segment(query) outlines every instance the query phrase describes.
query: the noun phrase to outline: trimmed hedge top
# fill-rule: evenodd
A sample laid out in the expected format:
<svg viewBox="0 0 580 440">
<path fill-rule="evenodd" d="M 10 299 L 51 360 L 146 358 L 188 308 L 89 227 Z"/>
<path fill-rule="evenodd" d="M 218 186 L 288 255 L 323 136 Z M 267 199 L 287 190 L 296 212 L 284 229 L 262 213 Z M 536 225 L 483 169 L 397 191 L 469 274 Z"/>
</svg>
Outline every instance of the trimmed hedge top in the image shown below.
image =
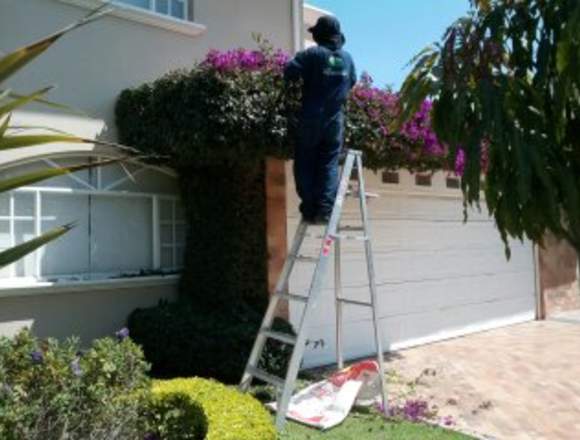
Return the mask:
<svg viewBox="0 0 580 440">
<path fill-rule="evenodd" d="M 152 83 L 122 92 L 117 104 L 116 115 L 121 142 L 134 146 L 145 152 L 166 156 L 171 164 L 178 168 L 192 166 L 224 165 L 263 159 L 267 156 L 282 158 L 292 158 L 292 140 L 300 104 L 300 84 L 286 85 L 283 78 L 283 68 L 288 59 L 287 55 L 267 47 L 255 51 L 240 49 L 225 52 L 211 51 L 204 60 L 189 71 L 173 72 Z M 397 132 L 390 132 L 389 127 L 400 112 L 398 95 L 389 90 L 375 87 L 369 75 L 364 75 L 349 97 L 345 134 L 347 146 L 365 151 L 365 165 L 372 169 L 391 168 L 405 168 L 421 171 L 443 169 L 454 169 L 461 173 L 463 158 L 449 157 L 449 150 L 439 142 L 431 129 L 430 106 L 428 102 Z"/>
<path fill-rule="evenodd" d="M 176 379 L 165 381 L 155 381 L 153 385 L 153 393 L 159 396 L 166 396 L 170 394 L 188 395 L 203 408 L 208 421 L 208 429 L 206 440 L 276 440 L 276 432 L 270 415 L 260 402 L 248 394 L 243 394 L 216 381 L 198 378 Z"/>
</svg>

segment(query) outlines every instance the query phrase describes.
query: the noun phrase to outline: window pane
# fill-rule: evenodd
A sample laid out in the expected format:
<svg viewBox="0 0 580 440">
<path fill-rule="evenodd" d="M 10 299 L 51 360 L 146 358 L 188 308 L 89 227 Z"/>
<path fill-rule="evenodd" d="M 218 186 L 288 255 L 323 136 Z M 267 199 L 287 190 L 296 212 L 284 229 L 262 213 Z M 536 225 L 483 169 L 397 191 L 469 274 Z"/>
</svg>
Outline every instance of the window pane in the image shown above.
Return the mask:
<svg viewBox="0 0 580 440">
<path fill-rule="evenodd" d="M 31 217 L 34 216 L 34 210 L 35 195 L 32 193 L 18 193 L 18 192 L 14 194 L 15 212 L 15 216 L 27 216 Z"/>
<path fill-rule="evenodd" d="M 177 18 L 185 19 L 185 8 L 184 1 L 182 0 L 171 0 L 171 15 Z"/>
<path fill-rule="evenodd" d="M 9 221 L 0 221 L 0 250 L 5 249 L 11 246 L 11 241 L 9 225 Z"/>
<path fill-rule="evenodd" d="M 0 251 L 5 249 L 11 246 L 10 225 L 8 221 L 0 221 Z M 12 271 L 10 266 L 0 269 L 0 278 L 6 278 L 11 276 Z"/>
<path fill-rule="evenodd" d="M 173 252 L 172 248 L 162 248 L 161 251 L 161 267 L 164 269 L 170 269 L 174 267 L 173 260 Z"/>
<path fill-rule="evenodd" d="M 124 198 L 101 196 L 93 198 L 91 209 L 92 226 L 91 247 L 92 273 L 104 273 L 119 274 L 125 272 L 133 272 L 152 268 L 152 204 L 150 198 Z"/>
<path fill-rule="evenodd" d="M 34 222 L 20 221 L 15 223 L 15 242 L 17 245 L 29 240 L 35 238 L 34 231 Z M 31 277 L 35 275 L 34 268 L 35 270 L 35 257 L 33 253 L 19 260 L 15 264 L 15 276 L 20 277 Z"/>
<path fill-rule="evenodd" d="M 123 3 L 142 8 L 149 9 L 150 9 L 150 0 L 116 0 L 122 3 Z"/>
<path fill-rule="evenodd" d="M 169 0 L 157 0 L 156 3 L 156 11 L 163 14 L 169 14 Z"/>
<path fill-rule="evenodd" d="M 172 244 L 173 242 L 173 230 L 172 226 L 161 226 L 161 231 L 160 235 L 161 243 L 164 244 Z"/>
<path fill-rule="evenodd" d="M 42 193 L 42 212 L 43 216 L 42 231 L 45 232 L 58 226 L 72 222 L 76 223 L 75 227 L 63 236 L 44 247 L 41 252 L 41 275 L 46 278 L 56 275 L 85 274 L 89 272 L 89 247 L 88 240 L 89 228 L 88 215 L 89 197 L 82 195 L 58 194 Z"/>
<path fill-rule="evenodd" d="M 10 213 L 10 207 L 9 202 L 10 204 L 10 198 L 9 194 L 4 192 L 5 193 L 0 193 L 0 216 L 8 216 Z"/>
<path fill-rule="evenodd" d="M 172 201 L 164 200 L 160 200 L 159 204 L 160 218 L 161 221 L 164 222 L 172 221 L 173 217 L 173 203 Z"/>
</svg>

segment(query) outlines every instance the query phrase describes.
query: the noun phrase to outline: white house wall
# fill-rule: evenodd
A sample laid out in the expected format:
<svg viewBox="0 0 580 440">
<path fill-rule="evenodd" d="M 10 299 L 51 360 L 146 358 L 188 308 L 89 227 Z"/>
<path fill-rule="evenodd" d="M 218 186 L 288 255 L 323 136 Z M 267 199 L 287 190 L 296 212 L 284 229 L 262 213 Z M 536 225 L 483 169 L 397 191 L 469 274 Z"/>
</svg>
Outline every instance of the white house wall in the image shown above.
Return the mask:
<svg viewBox="0 0 580 440">
<path fill-rule="evenodd" d="M 115 140 L 114 108 L 118 95 L 123 89 L 151 81 L 175 69 L 190 68 L 212 48 L 221 49 L 255 46 L 251 33 L 260 33 L 276 47 L 288 50 L 292 48 L 291 0 L 194 0 L 194 21 L 207 28 L 201 35 L 193 36 L 113 16 L 107 16 L 66 36 L 11 80 L 8 86 L 20 92 L 30 92 L 51 84 L 58 85 L 49 99 L 83 110 L 89 117 L 56 114 L 41 107 L 31 107 L 14 115 L 13 123 L 18 124 L 49 126 L 80 135 Z M 85 343 L 96 337 L 110 334 L 124 324 L 129 313 L 136 308 L 154 305 L 161 299 L 173 299 L 176 294 L 176 280 L 165 279 L 161 282 L 129 280 L 108 285 L 48 286 L 39 285 L 28 288 L 0 285 L 0 335 L 10 335 L 23 326 L 31 326 L 38 335 L 65 337 L 75 334 L 81 336 Z M 70 4 L 72 0 L 0 0 L 0 52 L 5 53 L 50 34 L 87 14 L 88 9 Z M 45 146 L 0 153 L 0 174 L 7 166 L 51 155 L 89 153 L 94 147 L 85 145 L 50 144 Z M 79 0 L 80 5 L 91 1 Z M 103 155 L 107 150 L 98 149 Z"/>
</svg>

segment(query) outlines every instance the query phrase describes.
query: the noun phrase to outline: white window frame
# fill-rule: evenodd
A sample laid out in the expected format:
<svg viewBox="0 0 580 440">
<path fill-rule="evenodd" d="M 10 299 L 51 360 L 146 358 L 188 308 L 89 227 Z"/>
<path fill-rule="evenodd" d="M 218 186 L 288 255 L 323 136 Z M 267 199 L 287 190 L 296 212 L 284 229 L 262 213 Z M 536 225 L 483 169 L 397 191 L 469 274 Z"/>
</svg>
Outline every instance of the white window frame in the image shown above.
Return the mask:
<svg viewBox="0 0 580 440">
<path fill-rule="evenodd" d="M 149 26 L 160 28 L 192 37 L 200 36 L 207 31 L 207 27 L 197 22 L 188 20 L 188 2 L 185 0 L 185 4 L 186 12 L 185 19 L 181 19 L 168 15 L 156 12 L 155 10 L 137 7 L 120 2 L 115 1 L 113 5 L 114 7 L 110 15 L 134 22 Z M 60 2 L 90 10 L 94 10 L 95 8 L 104 4 L 104 0 L 59 0 Z M 155 0 L 151 0 L 152 5 Z"/>
<path fill-rule="evenodd" d="M 174 0 L 166 0 L 168 3 L 168 13 L 166 14 L 157 10 L 157 2 L 161 0 L 147 0 L 149 4 L 149 8 L 146 8 L 133 5 L 127 3 L 123 0 L 114 0 L 112 4 L 118 5 L 125 6 L 138 9 L 142 9 L 148 11 L 152 13 L 170 17 L 174 19 L 190 22 L 188 19 L 189 15 L 189 0 L 176 0 L 182 2 L 184 6 L 184 18 L 178 17 L 171 14 L 171 2 Z"/>
<path fill-rule="evenodd" d="M 71 173 L 66 176 L 85 187 L 81 189 L 77 188 L 49 186 L 27 186 L 15 189 L 7 193 L 9 198 L 9 208 L 8 215 L 0 215 L 0 221 L 9 222 L 10 246 L 15 246 L 16 228 L 16 221 L 29 221 L 34 223 L 34 236 L 42 235 L 42 221 L 56 221 L 54 217 L 42 216 L 42 194 L 60 194 L 113 197 L 118 198 L 145 198 L 151 201 L 151 210 L 152 220 L 151 224 L 152 252 L 151 270 L 156 271 L 166 271 L 169 276 L 182 269 L 177 263 L 177 252 L 184 250 L 185 244 L 177 241 L 176 227 L 186 225 L 185 219 L 177 220 L 176 213 L 180 197 L 176 195 L 118 190 L 119 186 L 147 170 L 153 169 L 163 174 L 164 170 L 138 163 L 138 168 L 131 172 L 127 171 L 125 176 L 107 185 L 103 185 L 101 168 L 94 168 L 96 184 L 94 185 Z M 74 273 L 43 277 L 41 264 L 44 248 L 42 247 L 31 254 L 34 259 L 34 269 L 32 277 L 16 277 L 16 263 L 8 265 L 9 274 L 8 278 L 0 278 L 0 290 L 4 289 L 2 283 L 9 288 L 15 285 L 29 285 L 50 283 L 46 278 L 59 280 L 54 284 L 77 284 L 85 282 L 106 281 L 121 279 L 123 274 L 116 274 Z M 15 196 L 19 193 L 34 193 L 33 216 L 17 216 L 15 209 Z M 163 267 L 161 263 L 161 248 L 172 248 L 172 265 Z M 160 213 L 160 206 L 161 202 L 171 202 L 171 220 L 161 220 Z M 161 243 L 161 226 L 172 226 L 171 242 Z M 60 166 L 48 158 L 41 161 L 52 167 Z M 75 281 L 67 281 L 71 278 L 75 278 Z M 164 173 L 173 176 L 170 172 Z"/>
</svg>

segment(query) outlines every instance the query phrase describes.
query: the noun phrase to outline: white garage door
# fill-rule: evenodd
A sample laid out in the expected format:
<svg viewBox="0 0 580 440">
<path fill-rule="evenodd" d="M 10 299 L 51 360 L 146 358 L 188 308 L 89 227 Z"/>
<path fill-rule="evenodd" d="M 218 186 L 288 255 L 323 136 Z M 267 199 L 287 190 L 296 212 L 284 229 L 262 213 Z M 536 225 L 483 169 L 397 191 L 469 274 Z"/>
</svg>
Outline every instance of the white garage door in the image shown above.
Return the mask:
<svg viewBox="0 0 580 440">
<path fill-rule="evenodd" d="M 503 245 L 484 205 L 481 213 L 471 212 L 468 223 L 463 223 L 461 191 L 456 188 L 458 181 L 441 172 L 431 177 L 418 177 L 402 170 L 398 173 L 380 174 L 366 173 L 367 190 L 380 196 L 369 204 L 380 308 L 379 313 L 384 349 L 392 350 L 534 319 L 536 306 L 533 249 L 529 243 L 512 243 L 512 260 L 506 261 Z M 333 297 L 332 269 L 327 275 L 326 288 L 310 329 L 304 365 L 310 366 L 333 362 L 335 358 L 335 311 Z M 349 358 L 363 357 L 373 352 L 373 343 L 370 310 L 345 305 L 344 322 L 345 355 Z M 363 245 L 353 241 L 343 245 L 343 284 L 345 297 L 358 300 L 369 299 Z M 307 291 L 312 274 L 312 265 L 299 263 L 290 281 L 290 292 L 303 294 Z M 288 168 L 289 241 L 293 236 L 299 218 L 292 174 Z M 347 202 L 343 224 L 360 224 L 356 201 Z M 302 254 L 316 255 L 320 243 L 308 238 Z M 291 303 L 290 317 L 294 326 L 300 321 L 302 306 Z"/>
</svg>

